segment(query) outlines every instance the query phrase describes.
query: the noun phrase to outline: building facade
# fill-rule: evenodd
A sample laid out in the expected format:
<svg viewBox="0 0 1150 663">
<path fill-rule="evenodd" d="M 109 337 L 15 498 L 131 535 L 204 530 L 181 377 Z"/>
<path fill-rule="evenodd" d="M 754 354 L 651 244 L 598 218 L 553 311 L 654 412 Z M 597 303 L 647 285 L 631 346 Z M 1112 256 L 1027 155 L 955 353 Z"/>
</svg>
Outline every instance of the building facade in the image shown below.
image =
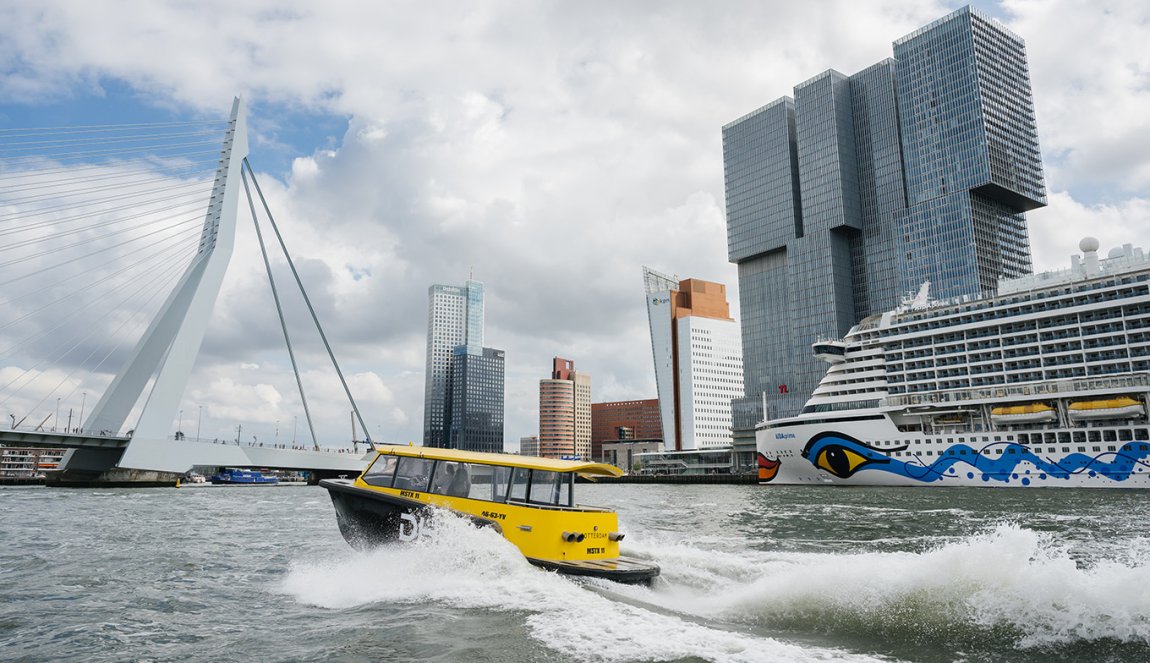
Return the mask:
<svg viewBox="0 0 1150 663">
<path fill-rule="evenodd" d="M 539 440 L 537 436 L 526 436 L 520 438 L 520 455 L 537 457 L 539 454 Z"/>
<path fill-rule="evenodd" d="M 450 417 L 448 448 L 486 452 L 502 452 L 504 428 L 504 393 L 505 353 L 501 350 L 483 347 L 478 355 L 468 352 L 467 346 L 458 346 L 454 355 L 451 370 L 451 385 L 448 396 L 448 410 Z"/>
<path fill-rule="evenodd" d="M 632 440 L 662 440 L 662 426 L 660 418 L 658 399 L 646 399 L 614 402 L 592 403 L 591 408 L 592 431 L 591 438 L 591 457 L 595 460 L 606 459 L 603 444 Z"/>
<path fill-rule="evenodd" d="M 504 389 L 504 351 L 484 347 L 484 285 L 469 279 L 464 286 L 436 284 L 429 288 L 423 445 L 481 451 L 503 451 Z"/>
<path fill-rule="evenodd" d="M 738 324 L 731 318 L 724 285 L 695 279 L 677 282 L 644 266 L 644 279 L 655 369 L 662 434 L 665 448 L 674 451 L 731 447 L 733 440 L 732 433 L 731 400 L 743 394 L 742 351 Z"/>
<path fill-rule="evenodd" d="M 783 97 L 723 127 L 729 259 L 738 265 L 746 394 L 735 405 L 735 427 L 747 431 L 759 420 L 797 414 L 826 370 L 809 349 L 818 338 L 839 337 L 864 316 L 896 307 L 902 297 L 929 280 L 934 296 L 952 297 L 992 290 L 1000 277 L 1015 277 L 1031 271 L 1030 250 L 1024 213 L 1047 203 L 1024 42 L 997 23 L 967 6 L 894 42 L 894 56 L 848 77 L 831 69 L 794 87 L 794 98 Z"/>
<path fill-rule="evenodd" d="M 591 457 L 591 375 L 575 370 L 573 361 L 556 357 L 553 361 L 552 378 L 540 380 L 538 456 L 554 458 L 570 458 L 577 457 L 586 459 Z"/>
</svg>

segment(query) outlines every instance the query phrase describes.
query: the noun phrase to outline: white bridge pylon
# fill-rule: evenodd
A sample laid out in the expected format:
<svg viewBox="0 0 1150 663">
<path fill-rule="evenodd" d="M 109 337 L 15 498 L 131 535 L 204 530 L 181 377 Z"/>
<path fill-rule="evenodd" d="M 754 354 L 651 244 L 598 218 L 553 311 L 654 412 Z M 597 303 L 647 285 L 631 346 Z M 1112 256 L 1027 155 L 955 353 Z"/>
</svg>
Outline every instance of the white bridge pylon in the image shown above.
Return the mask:
<svg viewBox="0 0 1150 663">
<path fill-rule="evenodd" d="M 139 341 L 128 360 L 109 386 L 82 427 L 90 431 L 123 432 L 128 417 L 152 382 L 130 442 L 117 465 L 122 468 L 185 473 L 193 464 L 203 463 L 203 451 L 198 444 L 168 439 L 169 431 L 196 359 L 234 247 L 241 181 L 240 168 L 249 151 L 243 99 L 237 97 L 233 103 L 229 123 L 206 214 L 197 253 Z"/>
</svg>

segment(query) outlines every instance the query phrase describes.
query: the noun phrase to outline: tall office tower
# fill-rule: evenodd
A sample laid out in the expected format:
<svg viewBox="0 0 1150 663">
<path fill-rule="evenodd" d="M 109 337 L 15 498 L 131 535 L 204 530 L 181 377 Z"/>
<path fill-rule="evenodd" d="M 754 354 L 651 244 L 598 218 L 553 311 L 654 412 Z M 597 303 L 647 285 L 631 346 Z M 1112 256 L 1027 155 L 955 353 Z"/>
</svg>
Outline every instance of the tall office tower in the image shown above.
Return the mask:
<svg viewBox="0 0 1150 663">
<path fill-rule="evenodd" d="M 538 456 L 556 458 L 572 457 L 590 458 L 591 446 L 591 375 L 575 370 L 571 360 L 555 357 L 553 361 L 552 378 L 540 380 Z"/>
<path fill-rule="evenodd" d="M 812 355 L 809 345 L 821 337 L 839 337 L 863 317 L 896 307 L 902 296 L 929 280 L 934 297 L 972 295 L 995 288 L 999 277 L 1014 277 L 1031 271 L 1030 252 L 1024 212 L 1045 205 L 1046 200 L 1024 42 L 997 23 L 967 6 L 894 42 L 894 56 L 848 77 L 832 69 L 796 86 L 793 98 L 783 97 L 723 127 L 729 259 L 738 264 L 746 396 L 735 403 L 735 427 L 746 432 L 766 414 L 772 418 L 797 414 L 826 370 Z"/>
<path fill-rule="evenodd" d="M 658 399 L 653 399 L 592 403 L 591 408 L 592 427 L 591 458 L 597 460 L 603 458 L 603 443 L 631 440 L 662 440 L 662 430 Z"/>
<path fill-rule="evenodd" d="M 644 266 L 644 280 L 654 360 L 664 447 L 668 451 L 730 447 L 732 442 L 731 400 L 742 395 L 742 354 L 738 324 L 731 318 L 724 285 L 695 279 L 687 279 L 676 283 L 670 278 Z"/>
<path fill-rule="evenodd" d="M 448 435 L 449 448 L 486 452 L 502 452 L 504 447 L 504 381 L 505 351 L 482 347 L 477 355 L 468 351 L 468 345 L 456 346 L 450 371 L 451 383 L 447 398 L 450 425 Z"/>
<path fill-rule="evenodd" d="M 486 380 L 488 387 L 498 381 L 498 412 L 489 412 L 485 415 L 490 422 L 498 421 L 500 436 L 498 450 L 502 449 L 503 391 L 503 351 L 484 349 L 484 285 L 469 279 L 464 286 L 434 284 L 429 289 L 427 352 L 425 381 L 424 446 L 472 449 L 469 431 L 480 430 L 468 422 L 475 420 L 452 412 L 452 394 L 457 393 L 462 398 L 468 397 L 467 382 L 460 383 L 454 374 L 457 367 L 479 379 Z M 473 416 L 480 412 L 480 403 L 493 404 L 494 394 L 484 394 L 482 400 L 468 401 L 466 410 Z M 489 446 L 489 433 L 484 433 L 483 442 L 475 442 L 476 448 Z M 458 419 L 460 428 L 453 434 L 452 425 Z"/>
</svg>

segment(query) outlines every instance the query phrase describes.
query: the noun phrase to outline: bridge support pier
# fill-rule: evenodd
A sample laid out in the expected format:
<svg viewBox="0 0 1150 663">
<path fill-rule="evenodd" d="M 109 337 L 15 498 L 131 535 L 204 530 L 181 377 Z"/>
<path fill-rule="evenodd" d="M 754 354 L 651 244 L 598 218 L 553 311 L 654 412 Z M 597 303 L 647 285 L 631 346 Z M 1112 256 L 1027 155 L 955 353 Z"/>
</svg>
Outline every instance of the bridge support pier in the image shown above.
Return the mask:
<svg viewBox="0 0 1150 663">
<path fill-rule="evenodd" d="M 182 475 L 178 473 L 160 471 L 119 468 L 116 465 L 123 453 L 123 449 L 77 448 L 68 450 L 64 456 L 58 470 L 46 472 L 45 486 L 54 487 L 77 488 L 106 488 L 129 487 L 133 488 L 154 487 L 176 487 Z"/>
</svg>

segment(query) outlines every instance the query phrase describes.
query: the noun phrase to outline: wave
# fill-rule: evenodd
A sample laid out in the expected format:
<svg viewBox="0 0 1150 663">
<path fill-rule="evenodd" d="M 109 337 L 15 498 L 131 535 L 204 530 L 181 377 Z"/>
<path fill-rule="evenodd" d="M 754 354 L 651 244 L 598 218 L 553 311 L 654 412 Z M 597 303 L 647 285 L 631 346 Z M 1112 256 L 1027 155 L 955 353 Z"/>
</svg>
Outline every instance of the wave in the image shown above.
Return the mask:
<svg viewBox="0 0 1150 663">
<path fill-rule="evenodd" d="M 662 581 L 651 590 L 625 589 L 627 595 L 682 614 L 802 633 L 833 633 L 875 644 L 904 643 L 1037 649 L 1102 641 L 1144 646 L 1150 642 L 1150 567 L 1144 566 L 1150 542 L 1134 538 L 1124 555 L 1084 566 L 1051 535 L 1006 523 L 983 534 L 939 545 L 923 552 L 837 554 L 782 553 L 704 549 L 671 541 L 637 537 L 646 543 L 638 552 L 657 559 L 663 568 Z"/>
<path fill-rule="evenodd" d="M 551 650 L 585 661 L 661 661 L 694 658 L 720 663 L 842 661 L 876 661 L 881 659 L 824 648 L 794 645 L 733 628 L 708 625 L 688 615 L 678 615 L 641 602 L 614 600 L 608 593 L 588 590 L 585 584 L 530 566 L 514 546 L 490 529 L 476 529 L 468 521 L 437 511 L 424 529 L 429 533 L 415 542 L 360 552 L 349 550 L 343 556 L 323 561 L 296 561 L 282 580 L 279 590 L 302 603 L 335 610 L 379 603 L 421 605 L 431 602 L 456 608 L 522 612 L 531 637 Z"/>
</svg>

